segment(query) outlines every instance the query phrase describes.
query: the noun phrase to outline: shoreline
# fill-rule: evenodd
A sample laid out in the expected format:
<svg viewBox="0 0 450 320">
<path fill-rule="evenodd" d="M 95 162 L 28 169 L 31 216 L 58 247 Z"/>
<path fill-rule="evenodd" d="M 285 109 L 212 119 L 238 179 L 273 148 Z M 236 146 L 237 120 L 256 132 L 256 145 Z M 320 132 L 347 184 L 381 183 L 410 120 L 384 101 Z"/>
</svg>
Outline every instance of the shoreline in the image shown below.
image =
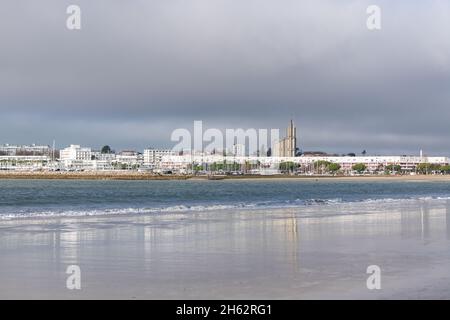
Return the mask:
<svg viewBox="0 0 450 320">
<path fill-rule="evenodd" d="M 61 214 L 25 216 L 18 216 L 3 218 L 0 214 L 0 227 L 7 225 L 11 225 L 23 223 L 45 223 L 51 221 L 58 221 L 83 222 L 96 221 L 101 222 L 115 220 L 126 220 L 152 218 L 159 219 L 165 219 L 169 217 L 189 217 L 203 215 L 210 216 L 216 214 L 222 215 L 231 213 L 248 214 L 252 215 L 264 213 L 270 211 L 270 215 L 278 215 L 282 216 L 286 213 L 293 215 L 298 219 L 306 219 L 309 221 L 320 221 L 324 219 L 351 217 L 356 217 L 362 215 L 373 214 L 378 212 L 364 212 L 364 207 L 368 204 L 363 201 L 351 201 L 347 202 L 341 202 L 312 205 L 302 205 L 278 207 L 235 207 L 198 210 L 190 208 L 183 210 L 168 210 L 156 211 L 140 212 L 138 210 L 130 212 L 111 212 L 99 214 Z M 418 198 L 412 199 L 403 198 L 393 202 L 388 199 L 377 199 L 379 204 L 383 204 L 388 206 L 394 211 L 401 207 L 406 208 L 412 206 L 419 206 L 426 202 L 430 206 L 438 207 L 444 205 L 443 201 L 450 202 L 450 199 L 441 199 L 437 198 L 421 199 Z M 348 213 L 340 214 L 335 212 L 345 211 L 349 206 L 354 207 L 361 207 L 360 213 Z M 312 213 L 318 211 L 325 212 L 325 210 L 330 214 L 315 215 Z"/>
<path fill-rule="evenodd" d="M 295 180 L 316 181 L 320 180 L 347 181 L 450 181 L 450 175 L 397 175 L 393 176 L 387 175 L 372 175 L 350 176 L 340 176 L 318 175 L 307 176 L 289 175 L 268 175 L 212 176 L 212 178 L 205 176 L 179 175 L 158 175 L 149 173 L 135 172 L 113 172 L 109 171 L 103 172 L 0 172 L 0 180 L 12 179 L 35 180 L 43 179 L 44 180 L 137 180 L 240 180 L 244 181 L 251 180 Z"/>
</svg>

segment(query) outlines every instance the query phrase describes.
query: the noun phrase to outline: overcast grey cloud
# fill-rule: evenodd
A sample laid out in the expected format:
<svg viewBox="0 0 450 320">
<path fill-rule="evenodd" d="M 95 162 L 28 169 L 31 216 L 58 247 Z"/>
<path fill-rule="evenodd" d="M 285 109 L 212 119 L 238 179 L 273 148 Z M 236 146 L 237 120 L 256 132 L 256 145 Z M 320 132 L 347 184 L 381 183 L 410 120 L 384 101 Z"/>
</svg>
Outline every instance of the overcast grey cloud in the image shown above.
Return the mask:
<svg viewBox="0 0 450 320">
<path fill-rule="evenodd" d="M 296 121 L 301 149 L 336 152 L 358 152 L 365 149 L 372 153 L 417 153 L 420 148 L 432 154 L 450 154 L 450 20 L 450 2 L 446 0 L 406 1 L 309 0 L 160 0 L 71 0 L 4 0 L 0 5 L 0 143 L 50 143 L 55 138 L 60 146 L 76 143 L 97 147 L 107 143 L 119 149 L 152 146 L 171 146 L 170 132 L 177 127 L 192 128 L 192 120 L 203 120 L 207 127 L 283 128 L 291 117 Z M 82 11 L 82 31 L 70 31 L 65 28 L 66 9 L 69 4 L 78 4 Z M 382 30 L 369 32 L 366 27 L 366 7 L 373 3 L 382 8 Z"/>
</svg>

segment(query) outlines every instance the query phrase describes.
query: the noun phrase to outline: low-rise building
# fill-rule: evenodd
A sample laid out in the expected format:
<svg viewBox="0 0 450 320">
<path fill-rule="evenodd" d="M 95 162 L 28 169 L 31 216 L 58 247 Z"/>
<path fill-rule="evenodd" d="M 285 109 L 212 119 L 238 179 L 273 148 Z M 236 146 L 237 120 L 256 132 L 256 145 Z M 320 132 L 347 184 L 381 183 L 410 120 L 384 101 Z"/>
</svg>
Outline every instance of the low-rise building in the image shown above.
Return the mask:
<svg viewBox="0 0 450 320">
<path fill-rule="evenodd" d="M 42 155 L 50 155 L 51 153 L 51 148 L 47 145 L 38 145 L 34 144 L 28 145 L 18 145 L 2 144 L 4 145 L 0 145 L 0 156 L 9 156 L 24 155 L 28 155 L 32 156 L 33 155 L 37 156 Z"/>
<path fill-rule="evenodd" d="M 51 159 L 48 155 L 41 155 L 35 156 L 31 155 L 23 156 L 18 156 L 0 156 L 0 170 L 33 170 L 38 168 L 42 168 L 46 166 L 50 163 Z"/>
<path fill-rule="evenodd" d="M 260 168 L 274 168 L 281 163 L 286 162 L 291 162 L 300 166 L 303 172 L 315 172 L 315 164 L 319 161 L 325 161 L 339 164 L 342 172 L 352 172 L 354 164 L 362 163 L 366 166 L 366 170 L 370 172 L 381 171 L 390 165 L 399 165 L 402 171 L 414 171 L 418 165 L 424 163 L 442 165 L 449 165 L 449 158 L 445 157 L 407 156 L 311 156 L 289 157 L 257 157 L 253 156 L 239 157 L 225 157 L 221 155 L 170 155 L 162 158 L 160 165 L 166 168 L 171 166 L 175 168 L 189 168 L 193 164 L 231 163 L 242 164 L 253 164 L 257 163 Z"/>
<path fill-rule="evenodd" d="M 116 161 L 117 163 L 126 165 L 131 166 L 139 166 L 143 164 L 144 160 L 144 156 L 140 153 L 139 152 L 126 150 L 127 151 L 122 151 L 118 154 L 116 156 Z"/>
</svg>

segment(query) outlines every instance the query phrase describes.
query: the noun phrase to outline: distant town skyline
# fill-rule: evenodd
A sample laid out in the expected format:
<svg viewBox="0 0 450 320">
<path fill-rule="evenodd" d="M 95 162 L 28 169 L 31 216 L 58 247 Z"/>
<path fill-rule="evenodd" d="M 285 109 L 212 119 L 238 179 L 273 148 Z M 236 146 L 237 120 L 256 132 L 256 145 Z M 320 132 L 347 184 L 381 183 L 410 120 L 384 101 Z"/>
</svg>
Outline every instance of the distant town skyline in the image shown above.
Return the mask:
<svg viewBox="0 0 450 320">
<path fill-rule="evenodd" d="M 299 153 L 311 153 L 322 152 L 329 155 L 343 156 L 345 155 L 354 154 L 357 156 L 365 155 L 369 156 L 373 155 L 378 156 L 387 155 L 398 156 L 402 155 L 415 156 L 420 156 L 421 153 L 428 156 L 450 156 L 450 152 L 431 152 L 425 149 L 419 149 L 412 152 L 404 152 L 392 150 L 384 153 L 365 149 L 359 150 L 337 151 L 328 150 L 321 148 L 306 149 L 299 146 L 297 148 Z M 142 153 L 145 149 L 154 149 L 171 150 L 175 143 L 169 143 L 166 145 L 148 145 L 140 147 L 128 146 L 118 147 L 114 144 L 106 143 L 98 145 L 94 145 L 89 143 L 83 143 L 73 142 L 65 144 L 55 144 L 55 150 L 60 150 L 68 147 L 71 145 L 78 145 L 91 148 L 93 150 L 100 151 L 104 146 L 109 146 L 113 152 L 134 151 Z M 26 143 L 28 142 L 20 143 L 0 142 L 0 146 L 10 145 L 11 146 L 47 146 L 52 148 L 53 144 L 45 142 L 41 143 Z"/>
<path fill-rule="evenodd" d="M 244 135 L 247 129 L 259 131 L 258 130 L 264 129 L 269 132 L 268 143 L 270 140 L 270 129 L 279 130 L 278 142 L 273 141 L 271 146 L 263 145 L 263 152 L 266 153 L 270 147 L 272 155 L 277 156 L 295 156 L 298 152 L 298 155 L 305 153 L 322 153 L 340 156 L 352 154 L 359 155 L 422 155 L 449 156 L 450 152 L 429 152 L 426 149 L 420 148 L 412 152 L 404 152 L 400 150 L 393 150 L 385 152 L 381 152 L 367 149 L 342 151 L 341 149 L 327 149 L 320 147 L 313 147 L 308 149 L 298 144 L 297 129 L 292 118 L 286 128 L 241 128 L 227 128 L 221 129 L 206 127 L 202 128 L 203 146 L 203 151 L 210 154 L 211 142 L 206 142 L 204 134 L 209 129 L 215 129 L 221 131 L 224 138 L 227 130 L 238 131 L 242 129 Z M 170 141 L 170 134 L 168 134 L 169 138 L 164 144 L 154 145 L 149 144 L 138 147 L 131 145 L 118 145 L 108 142 L 96 145 L 89 142 L 81 143 L 72 141 L 66 144 L 58 144 L 56 139 L 50 143 L 44 142 L 40 143 L 32 142 L 17 143 L 5 142 L 0 141 L 0 146 L 4 146 L 8 145 L 13 146 L 46 146 L 53 147 L 53 143 L 57 151 L 72 145 L 78 145 L 91 148 L 94 150 L 100 150 L 107 145 L 113 152 L 130 151 L 134 151 L 141 152 L 145 149 L 158 149 L 173 150 L 176 152 L 182 151 L 177 147 L 177 141 Z M 236 147 L 230 148 L 223 140 L 223 148 L 217 149 L 220 151 L 226 150 L 230 151 Z M 188 127 L 181 129 L 187 129 L 194 139 L 195 133 L 194 126 Z M 249 140 L 246 140 L 245 146 L 242 146 L 247 153 L 250 151 Z M 188 147 L 184 150 L 195 149 L 194 142 L 191 140 L 191 147 Z M 234 142 L 239 144 L 239 138 Z M 261 151 L 255 146 L 257 151 Z"/>
<path fill-rule="evenodd" d="M 72 1 L 45 0 L 37 2 L 4 1 L 0 15 L 0 36 L 2 43 L 0 54 L 0 143 L 23 144 L 51 144 L 55 138 L 58 149 L 77 144 L 100 148 L 106 144 L 117 150 L 153 147 L 171 148 L 170 133 L 177 128 L 191 128 L 194 120 L 202 120 L 206 126 L 216 128 L 285 128 L 287 119 L 293 118 L 297 128 L 298 148 L 333 153 L 403 154 L 418 154 L 421 148 L 427 154 L 450 155 L 450 90 L 450 2 L 443 0 L 417 1 L 376 1 L 382 12 L 382 30 L 367 30 L 367 8 L 374 1 L 288 0 L 282 4 L 269 0 L 228 1 L 222 0 L 200 0 L 195 2 L 154 0 L 142 2 L 109 1 L 106 8 L 104 3 L 85 0 L 76 1 L 82 11 L 82 30 L 72 31 L 66 29 L 66 8 Z"/>
</svg>

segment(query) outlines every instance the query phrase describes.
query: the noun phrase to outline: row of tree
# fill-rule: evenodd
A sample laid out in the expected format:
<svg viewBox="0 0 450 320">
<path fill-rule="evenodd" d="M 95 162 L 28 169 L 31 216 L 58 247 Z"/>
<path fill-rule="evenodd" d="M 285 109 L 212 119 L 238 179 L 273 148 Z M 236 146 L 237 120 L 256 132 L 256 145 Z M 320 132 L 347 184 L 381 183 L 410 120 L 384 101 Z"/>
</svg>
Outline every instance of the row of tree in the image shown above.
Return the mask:
<svg viewBox="0 0 450 320">
<path fill-rule="evenodd" d="M 444 165 L 425 163 L 421 163 L 415 168 L 415 172 L 423 174 L 436 173 L 450 173 L 450 165 Z M 340 164 L 330 162 L 323 160 L 319 160 L 314 163 L 314 171 L 321 173 L 334 173 L 338 172 L 341 168 Z M 380 165 L 377 171 L 394 172 L 401 172 L 403 171 L 400 165 L 391 164 L 386 166 Z M 357 163 L 352 166 L 352 170 L 361 173 L 365 172 L 367 170 L 367 166 L 363 163 Z M 282 169 L 282 165 L 280 165 L 280 169 Z"/>
<path fill-rule="evenodd" d="M 446 173 L 446 174 L 450 173 L 450 165 L 443 165 L 424 163 L 422 163 L 417 166 L 416 171 L 419 173 L 425 174 L 434 173 Z"/>
<path fill-rule="evenodd" d="M 341 165 L 331 162 L 323 160 L 319 160 L 314 163 L 314 171 L 321 173 L 329 173 L 333 174 L 338 172 L 341 168 Z M 357 163 L 352 166 L 352 170 L 356 171 L 359 173 L 363 173 L 367 168 L 367 166 L 363 163 Z"/>
</svg>

